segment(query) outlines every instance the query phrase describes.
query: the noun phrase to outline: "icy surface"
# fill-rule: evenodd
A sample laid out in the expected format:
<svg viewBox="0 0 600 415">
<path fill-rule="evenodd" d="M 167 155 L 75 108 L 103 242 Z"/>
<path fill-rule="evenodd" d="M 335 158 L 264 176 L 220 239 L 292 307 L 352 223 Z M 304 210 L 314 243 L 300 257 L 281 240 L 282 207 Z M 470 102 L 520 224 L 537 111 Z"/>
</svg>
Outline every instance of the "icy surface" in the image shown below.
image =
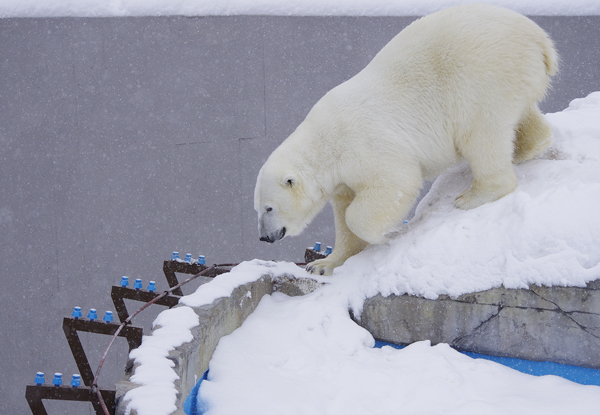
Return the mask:
<svg viewBox="0 0 600 415">
<path fill-rule="evenodd" d="M 428 14 L 447 7 L 461 4 L 479 2 L 474 0 L 359 0 L 234 0 L 224 1 L 202 0 L 42 0 L 0 0 L 0 17 L 48 17 L 67 16 L 90 17 L 121 16 L 156 16 L 173 15 L 196 16 L 219 15 L 270 15 L 329 16 L 416 16 Z M 489 3 L 507 7 L 527 15 L 600 15 L 600 2 L 596 0 L 490 0 Z"/>
<path fill-rule="evenodd" d="M 572 286 L 582 286 L 600 275 L 600 91 L 572 102 L 567 110 L 546 116 L 554 132 L 555 145 L 539 159 L 515 166 L 520 183 L 516 191 L 500 200 L 467 212 L 453 208 L 454 198 L 470 184 L 469 166 L 459 165 L 440 176 L 420 204 L 415 216 L 388 245 L 374 246 L 351 258 L 330 277 L 317 279 L 329 283 L 307 296 L 291 298 L 278 294 L 264 297 L 256 311 L 232 335 L 222 338 L 210 364 L 209 377 L 200 390 L 201 407 L 209 407 L 209 414 L 361 414 L 396 413 L 401 409 L 403 414 L 536 414 L 595 413 L 600 405 L 600 387 L 578 385 L 554 376 L 532 377 L 492 362 L 468 358 L 442 344 L 433 347 L 427 342 L 419 342 L 399 351 L 388 347 L 373 350 L 374 338 L 349 318 L 349 306 L 359 315 L 365 298 L 381 293 L 385 295 L 407 293 L 433 299 L 442 294 L 454 296 L 495 287 L 523 288 L 530 284 Z M 165 316 L 161 314 L 155 324 L 172 324 L 173 336 L 155 332 L 131 355 L 141 364 L 132 380 L 145 386 L 128 393 L 132 408 L 153 407 L 152 411 L 139 414 L 168 414 L 175 401 L 174 374 L 165 355 L 184 340 L 194 324 L 192 316 L 180 319 Z M 265 275 L 311 277 L 295 265 L 254 260 L 218 277 L 181 301 L 186 306 L 200 306 L 230 294 L 235 287 L 258 279 Z"/>
</svg>

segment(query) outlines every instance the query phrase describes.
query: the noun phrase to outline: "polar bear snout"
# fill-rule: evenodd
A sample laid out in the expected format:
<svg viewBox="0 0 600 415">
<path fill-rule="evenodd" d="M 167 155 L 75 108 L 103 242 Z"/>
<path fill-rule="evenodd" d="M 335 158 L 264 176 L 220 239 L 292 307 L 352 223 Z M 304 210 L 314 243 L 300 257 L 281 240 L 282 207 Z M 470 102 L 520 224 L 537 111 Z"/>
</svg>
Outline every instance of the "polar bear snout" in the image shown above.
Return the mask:
<svg viewBox="0 0 600 415">
<path fill-rule="evenodd" d="M 279 209 L 273 207 L 270 205 L 265 206 L 263 210 L 259 215 L 259 221 L 258 226 L 260 242 L 261 241 L 272 243 L 283 238 L 287 234 L 286 223 L 282 219 L 278 213 Z"/>
<path fill-rule="evenodd" d="M 285 236 L 286 232 L 286 228 L 284 227 L 274 232 L 268 234 L 261 231 L 260 241 L 264 241 L 267 242 L 272 243 L 283 238 Z"/>
</svg>

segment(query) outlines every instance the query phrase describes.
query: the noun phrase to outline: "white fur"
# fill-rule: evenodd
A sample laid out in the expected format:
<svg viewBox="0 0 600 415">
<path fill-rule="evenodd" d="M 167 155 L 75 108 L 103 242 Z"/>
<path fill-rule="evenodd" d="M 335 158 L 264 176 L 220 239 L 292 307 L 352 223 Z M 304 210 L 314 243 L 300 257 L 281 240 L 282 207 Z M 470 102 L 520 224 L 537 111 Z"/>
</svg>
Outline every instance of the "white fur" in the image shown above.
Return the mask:
<svg viewBox="0 0 600 415">
<path fill-rule="evenodd" d="M 446 9 L 415 21 L 388 43 L 360 73 L 327 93 L 312 109 L 302 124 L 271 155 L 259 173 L 255 193 L 255 208 L 259 215 L 259 229 L 263 238 L 272 242 L 282 236 L 299 234 L 329 200 L 333 203 L 336 225 L 336 247 L 329 257 L 309 264 L 308 270 L 328 275 L 349 257 L 361 251 L 366 245 L 383 243 L 410 210 L 425 179 L 431 179 L 461 158 L 469 161 L 474 177 L 471 187 L 457 198 L 456 207 L 468 209 L 493 201 L 513 191 L 517 184 L 512 164 L 533 158 L 551 144 L 550 131 L 537 107 L 537 101 L 544 97 L 550 78 L 557 70 L 557 57 L 551 41 L 543 30 L 530 20 L 510 10 L 488 5 L 466 5 Z"/>
</svg>

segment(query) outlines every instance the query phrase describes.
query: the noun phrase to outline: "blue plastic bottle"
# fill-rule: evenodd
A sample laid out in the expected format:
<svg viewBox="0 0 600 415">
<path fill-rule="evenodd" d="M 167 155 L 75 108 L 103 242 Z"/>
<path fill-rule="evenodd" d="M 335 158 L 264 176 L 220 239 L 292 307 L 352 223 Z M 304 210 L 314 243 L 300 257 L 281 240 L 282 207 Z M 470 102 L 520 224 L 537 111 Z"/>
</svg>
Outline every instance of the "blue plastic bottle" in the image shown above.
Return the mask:
<svg viewBox="0 0 600 415">
<path fill-rule="evenodd" d="M 122 276 L 120 283 L 121 286 L 123 287 L 127 287 L 129 283 L 128 278 L 127 276 Z"/>
<path fill-rule="evenodd" d="M 104 316 L 103 318 L 104 322 L 109 323 L 113 322 L 113 315 L 112 311 L 106 311 Z"/>
<path fill-rule="evenodd" d="M 57 386 L 61 386 L 62 384 L 62 373 L 55 373 L 54 376 L 52 383 L 53 385 Z"/>
<path fill-rule="evenodd" d="M 72 377 L 72 379 L 70 383 L 71 387 L 79 387 L 81 384 L 80 379 L 80 375 L 78 374 L 73 374 Z"/>
<path fill-rule="evenodd" d="M 97 310 L 92 308 L 89 312 L 87 318 L 92 321 L 96 320 L 98 318 L 97 315 Z"/>
<path fill-rule="evenodd" d="M 81 307 L 77 306 L 75 306 L 72 313 L 72 317 L 75 319 L 82 317 Z"/>
</svg>

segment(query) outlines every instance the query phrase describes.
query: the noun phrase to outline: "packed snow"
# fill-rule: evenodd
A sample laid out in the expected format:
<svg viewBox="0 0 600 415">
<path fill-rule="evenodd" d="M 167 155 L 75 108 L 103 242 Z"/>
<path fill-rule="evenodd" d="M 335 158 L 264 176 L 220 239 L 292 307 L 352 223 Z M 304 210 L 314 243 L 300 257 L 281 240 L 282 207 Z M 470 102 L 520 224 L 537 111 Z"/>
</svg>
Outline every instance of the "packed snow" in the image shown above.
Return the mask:
<svg viewBox="0 0 600 415">
<path fill-rule="evenodd" d="M 290 15 L 303 16 L 420 16 L 434 12 L 446 7 L 462 4 L 480 2 L 476 0 L 330 0 L 233 0 L 224 1 L 202 0 L 61 0 L 0 0 L 0 18 L 13 17 L 54 17 L 65 16 L 88 17 L 131 16 L 155 16 L 178 15 L 188 16 L 273 15 L 286 16 Z M 486 3 L 507 7 L 526 15 L 600 15 L 600 2 L 596 0 L 491 0 Z"/>
<path fill-rule="evenodd" d="M 279 294 L 264 297 L 259 306 L 238 330 L 221 340 L 211 360 L 208 378 L 200 387 L 199 406 L 207 415 L 222 414 L 259 414 L 263 415 L 324 414 L 336 415 L 393 414 L 497 415 L 516 414 L 539 415 L 594 414 L 600 404 L 600 387 L 579 385 L 555 376 L 533 377 L 486 360 L 469 358 L 443 343 L 432 347 L 428 341 L 415 343 L 401 350 L 389 347 L 373 348 L 374 341 L 370 334 L 350 320 L 344 303 L 332 287 L 304 297 L 289 297 Z"/>
<path fill-rule="evenodd" d="M 546 116 L 553 129 L 555 145 L 540 158 L 515 167 L 520 183 L 515 192 L 499 200 L 467 212 L 453 208 L 454 197 L 467 187 L 471 177 L 467 165 L 459 165 L 439 177 L 418 207 L 415 216 L 389 244 L 372 247 L 350 259 L 330 277 L 313 277 L 293 264 L 258 261 L 246 262 L 200 287 L 195 293 L 182 299 L 180 308 L 163 312 L 154 324 L 174 326 L 154 331 L 132 355 L 140 365 L 132 379 L 143 386 L 128 393 L 129 410 L 136 408 L 140 414 L 167 414 L 175 410 L 172 362 L 166 358 L 167 352 L 187 340 L 186 333 L 195 324 L 189 308 L 213 303 L 215 299 L 230 295 L 234 288 L 267 275 L 292 275 L 311 278 L 328 283 L 309 295 L 291 298 L 279 293 L 264 297 L 255 311 L 234 333 L 221 339 L 211 361 L 208 379 L 201 384 L 198 405 L 208 414 L 371 414 L 392 413 L 415 414 L 538 414 L 594 414 L 600 406 L 600 386 L 583 386 L 555 376 L 532 377 L 491 361 L 469 358 L 444 344 L 432 346 L 427 340 L 399 350 L 389 347 L 373 348 L 374 338 L 349 318 L 349 307 L 359 316 L 364 299 L 377 294 L 411 294 L 433 299 L 442 294 L 454 296 L 495 287 L 522 288 L 530 284 L 572 286 L 582 286 L 600 276 L 600 91 L 572 102 L 567 110 Z"/>
<path fill-rule="evenodd" d="M 174 410 L 174 403 L 176 399 L 177 392 L 173 385 L 178 377 L 172 369 L 174 365 L 173 361 L 168 359 L 168 352 L 193 339 L 191 329 L 199 324 L 198 316 L 190 307 L 179 307 L 162 312 L 152 324 L 160 327 L 153 331 L 152 336 L 143 336 L 143 346 L 132 351 L 129 357 L 139 365 L 130 380 L 143 386 L 132 390 L 128 393 L 127 398 L 132 400 L 139 414 L 171 414 Z"/>
</svg>

